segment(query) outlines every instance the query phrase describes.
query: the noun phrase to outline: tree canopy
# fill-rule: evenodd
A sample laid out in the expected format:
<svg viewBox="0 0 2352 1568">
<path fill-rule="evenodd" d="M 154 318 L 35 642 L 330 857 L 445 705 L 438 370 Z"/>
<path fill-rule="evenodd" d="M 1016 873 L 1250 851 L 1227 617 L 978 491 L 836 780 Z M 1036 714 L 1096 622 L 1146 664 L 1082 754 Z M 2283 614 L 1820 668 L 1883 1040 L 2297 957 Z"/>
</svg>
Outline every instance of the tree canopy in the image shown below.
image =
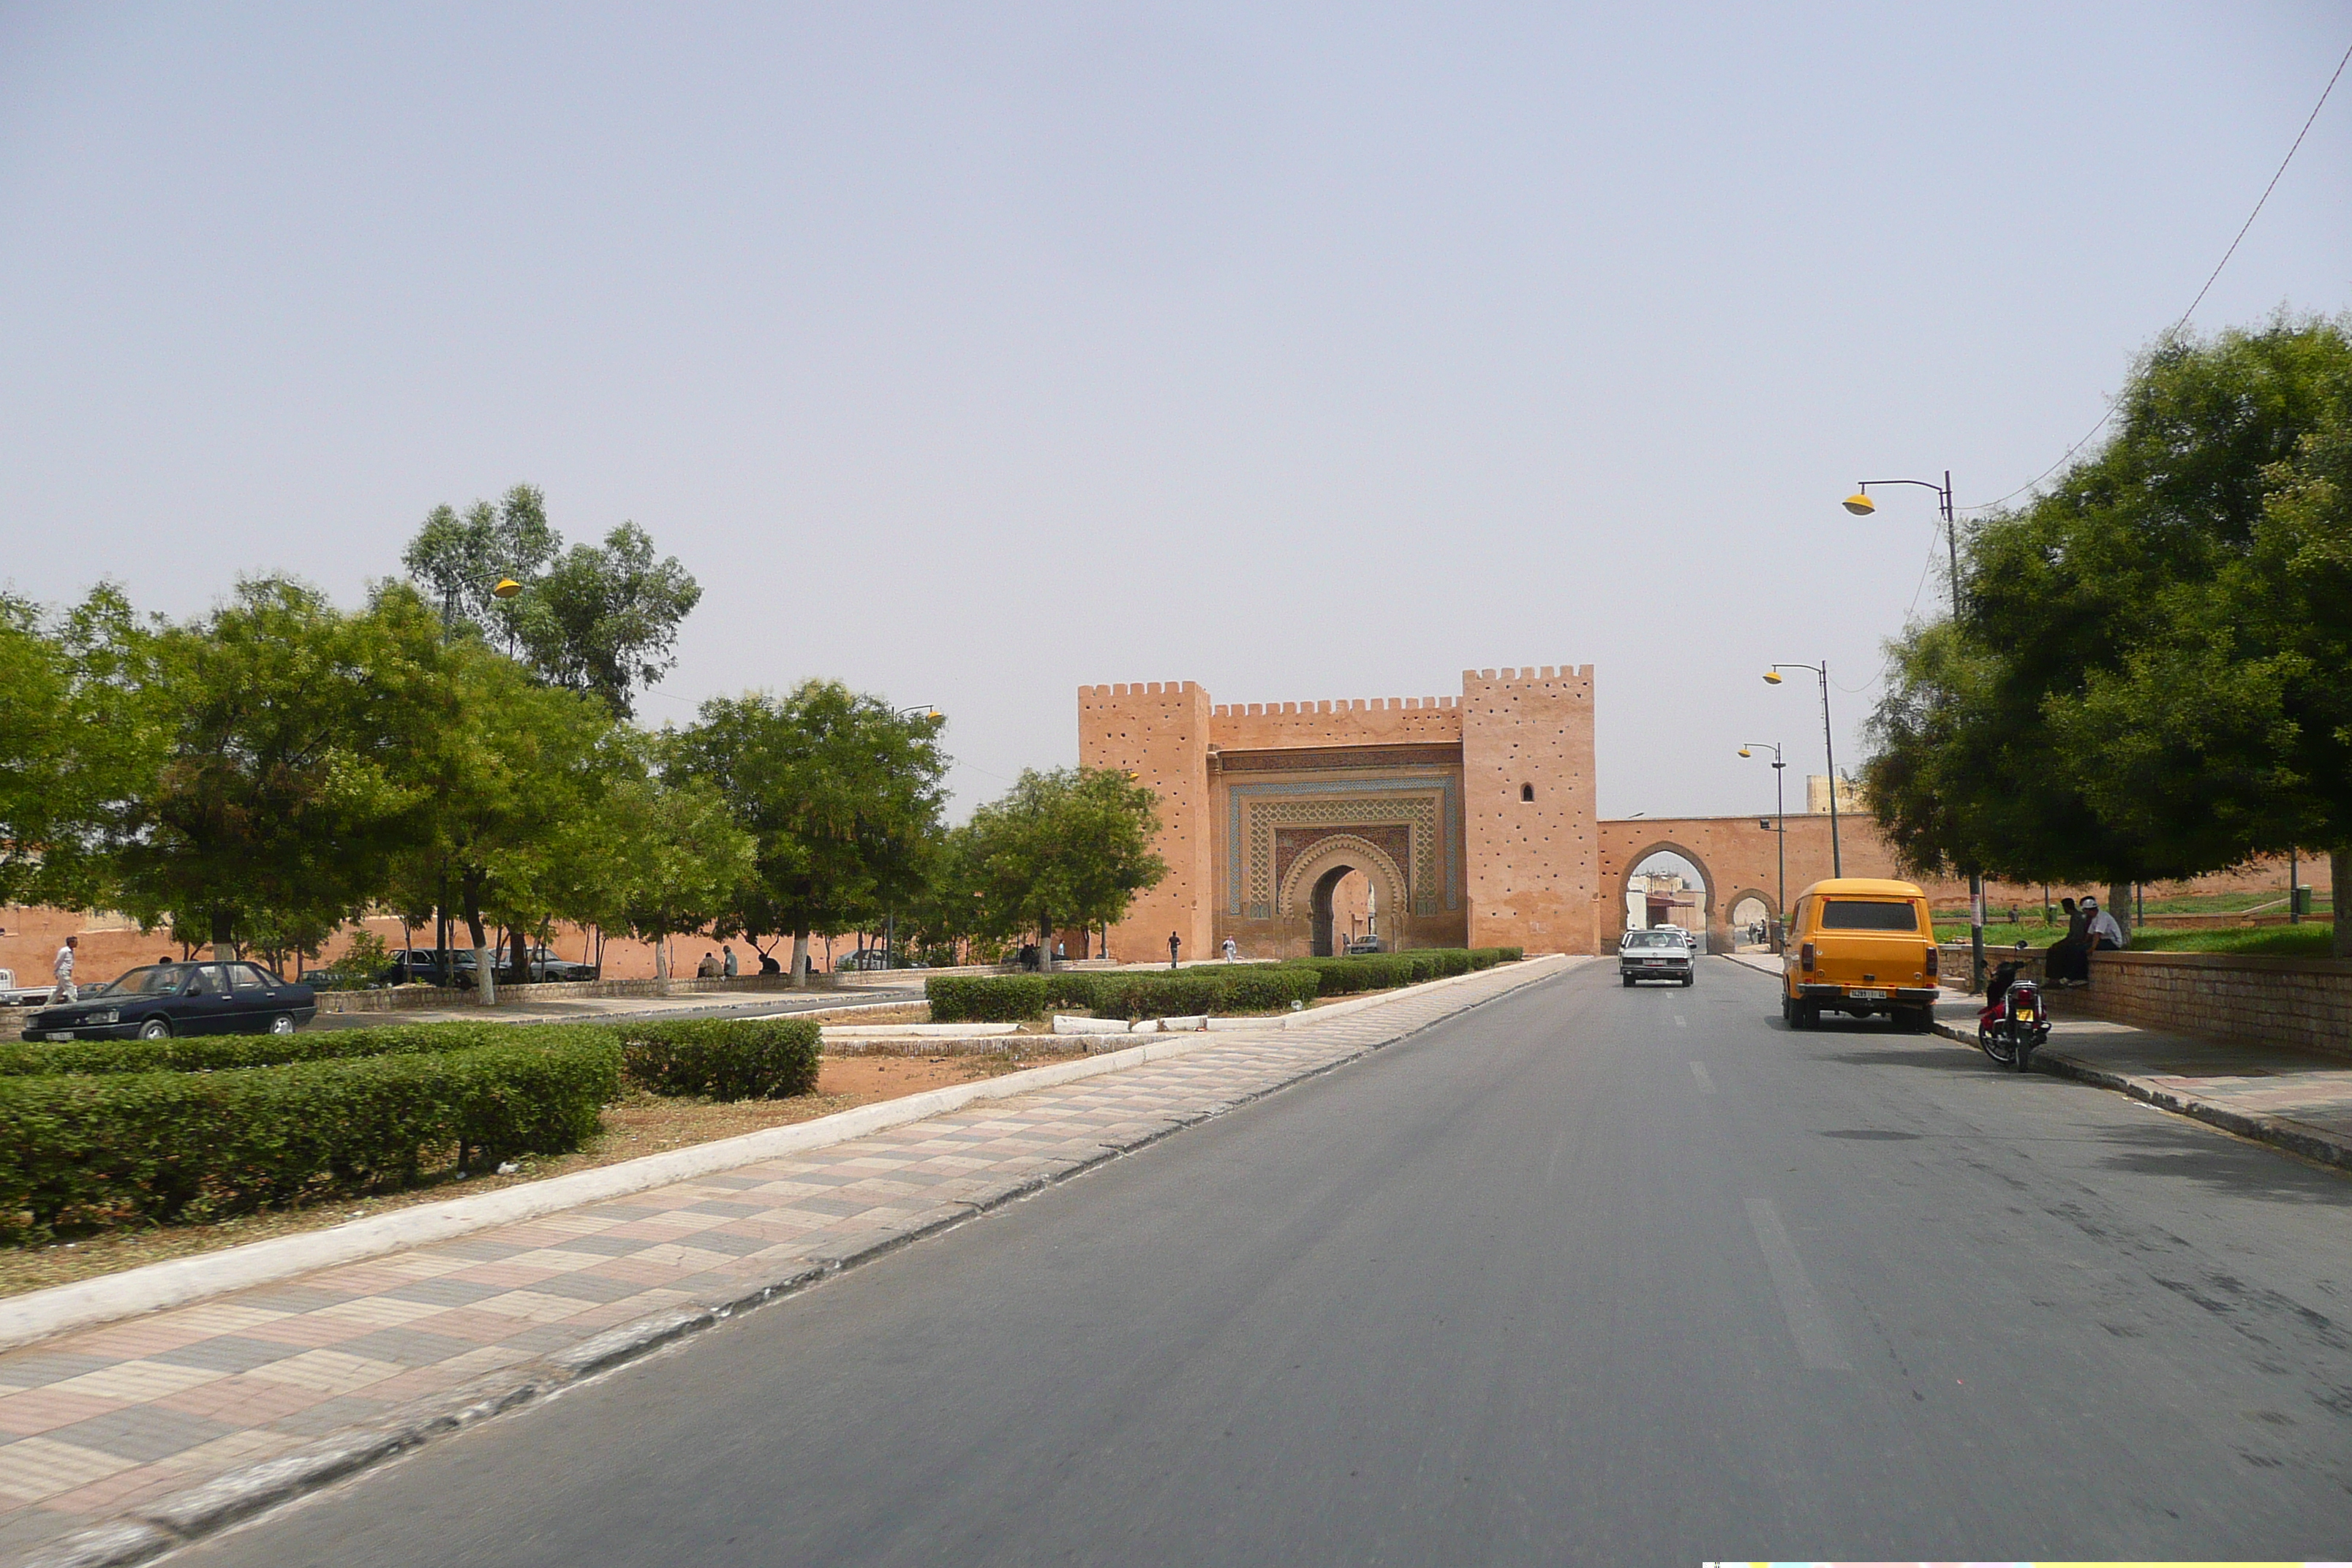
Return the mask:
<svg viewBox="0 0 2352 1568">
<path fill-rule="evenodd" d="M 2352 463 L 2352 342 L 2341 322 L 2280 318 L 2255 331 L 2165 338 L 2141 360 L 2119 402 L 2115 436 L 2026 505 L 1983 519 L 1968 541 L 1961 613 L 1953 623 L 1915 628 L 1895 646 L 1896 677 L 1872 721 L 1875 754 L 1865 775 L 1885 827 L 1909 865 L 1922 871 L 1970 868 L 2027 880 L 2145 880 L 2193 876 L 2296 847 L 2326 847 L 2342 864 L 2352 837 L 2352 523 L 2347 523 L 2347 465 Z"/>
<path fill-rule="evenodd" d="M 1004 937 L 1025 930 L 1037 931 L 1048 955 L 1056 927 L 1117 921 L 1136 892 L 1153 887 L 1167 872 L 1165 862 L 1151 849 L 1159 828 L 1155 793 L 1113 770 L 1062 769 L 1050 772 L 1024 771 L 1006 795 L 980 808 L 956 836 L 951 860 L 973 898 L 975 926 L 982 934 Z"/>
</svg>

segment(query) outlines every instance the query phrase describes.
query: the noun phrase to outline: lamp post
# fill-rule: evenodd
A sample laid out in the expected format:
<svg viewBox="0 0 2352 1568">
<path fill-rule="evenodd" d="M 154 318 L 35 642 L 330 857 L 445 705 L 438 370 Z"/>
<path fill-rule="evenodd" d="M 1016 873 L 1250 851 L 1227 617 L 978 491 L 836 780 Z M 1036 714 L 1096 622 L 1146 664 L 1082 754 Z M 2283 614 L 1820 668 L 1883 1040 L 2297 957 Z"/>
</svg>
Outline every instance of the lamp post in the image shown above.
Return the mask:
<svg viewBox="0 0 2352 1568">
<path fill-rule="evenodd" d="M 1778 951 L 1781 944 L 1778 939 L 1787 909 L 1785 863 L 1785 806 L 1783 786 L 1785 763 L 1780 743 L 1749 742 L 1741 746 L 1738 754 L 1745 759 L 1752 756 L 1751 748 L 1769 747 L 1775 754 L 1770 765 L 1775 774 L 1776 809 L 1775 818 L 1778 839 L 1778 889 L 1774 922 L 1774 950 Z"/>
<path fill-rule="evenodd" d="M 1819 666 L 1798 663 L 1777 663 L 1769 667 L 1762 678 L 1768 684 L 1778 685 L 1783 683 L 1780 670 L 1796 668 L 1815 673 L 1819 679 L 1823 710 L 1825 758 L 1829 772 L 1828 783 L 1833 877 L 1843 877 L 1837 807 L 1837 777 L 1834 763 L 1829 688 L 1825 659 Z"/>
<path fill-rule="evenodd" d="M 1957 556 L 1957 528 L 1950 471 L 1946 469 L 1942 483 L 1913 479 L 1888 479 L 1861 482 L 1855 493 L 1842 503 L 1854 516 L 1870 516 L 1876 509 L 1868 493 L 1871 485 L 1926 488 L 1937 494 L 1940 517 L 1946 528 L 1950 564 L 1950 586 L 1953 618 L 1957 624 L 1961 612 L 1961 583 Z M 1984 894 L 1981 872 L 1971 868 L 1969 876 L 1972 973 L 1972 989 L 1981 993 L 1986 983 L 1983 933 Z"/>
</svg>

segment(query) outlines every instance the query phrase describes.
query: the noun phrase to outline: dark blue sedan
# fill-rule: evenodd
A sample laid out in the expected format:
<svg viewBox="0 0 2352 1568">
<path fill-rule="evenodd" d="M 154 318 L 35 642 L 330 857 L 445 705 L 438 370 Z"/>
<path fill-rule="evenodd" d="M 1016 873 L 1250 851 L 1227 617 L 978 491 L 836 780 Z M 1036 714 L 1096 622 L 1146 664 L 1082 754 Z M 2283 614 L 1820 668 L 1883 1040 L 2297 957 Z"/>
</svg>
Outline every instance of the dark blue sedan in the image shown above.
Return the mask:
<svg viewBox="0 0 2352 1568">
<path fill-rule="evenodd" d="M 162 963 L 135 969 L 107 984 L 84 992 L 79 1001 L 42 1009 L 32 1016 L 21 1037 L 27 1041 L 141 1038 L 231 1033 L 290 1033 L 317 1014 L 315 993 L 308 984 L 287 982 L 265 967 L 248 962 L 216 963 Z"/>
</svg>

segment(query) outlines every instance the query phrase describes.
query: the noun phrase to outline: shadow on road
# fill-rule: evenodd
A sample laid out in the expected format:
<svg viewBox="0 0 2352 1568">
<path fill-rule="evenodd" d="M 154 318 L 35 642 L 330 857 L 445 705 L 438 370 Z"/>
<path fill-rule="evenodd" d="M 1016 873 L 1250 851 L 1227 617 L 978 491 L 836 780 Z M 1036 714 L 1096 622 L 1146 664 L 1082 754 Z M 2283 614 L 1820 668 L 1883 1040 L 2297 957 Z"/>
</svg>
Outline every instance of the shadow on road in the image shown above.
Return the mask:
<svg viewBox="0 0 2352 1568">
<path fill-rule="evenodd" d="M 2247 1142 L 2200 1123 L 2162 1114 L 2149 1116 L 2145 1125 L 2098 1129 L 2095 1137 L 2107 1147 L 2099 1163 L 2113 1172 L 2186 1179 L 2235 1196 L 2294 1204 L 2352 1207 L 2352 1175 L 2306 1163 L 2274 1148 Z"/>
</svg>

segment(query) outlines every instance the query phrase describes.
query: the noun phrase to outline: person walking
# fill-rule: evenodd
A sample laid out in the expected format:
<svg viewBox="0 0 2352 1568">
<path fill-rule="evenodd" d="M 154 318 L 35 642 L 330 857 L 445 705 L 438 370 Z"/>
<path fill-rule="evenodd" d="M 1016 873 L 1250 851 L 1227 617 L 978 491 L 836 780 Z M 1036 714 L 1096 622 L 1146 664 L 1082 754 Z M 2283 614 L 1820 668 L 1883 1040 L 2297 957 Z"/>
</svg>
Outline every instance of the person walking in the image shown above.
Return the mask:
<svg viewBox="0 0 2352 1568">
<path fill-rule="evenodd" d="M 1230 935 L 1223 941 L 1223 955 L 1225 962 L 1230 964 L 1237 960 L 1238 952 L 1238 945 L 1236 940 Z"/>
<path fill-rule="evenodd" d="M 1179 968 L 1179 957 L 1181 950 L 1181 938 L 1179 933 L 1171 931 L 1168 944 L 1171 956 L 1170 962 L 1171 970 Z"/>
<path fill-rule="evenodd" d="M 78 1001 L 78 988 L 75 982 L 75 968 L 78 936 L 68 935 L 53 960 L 53 974 L 55 984 L 50 999 L 51 1005 Z"/>
</svg>

